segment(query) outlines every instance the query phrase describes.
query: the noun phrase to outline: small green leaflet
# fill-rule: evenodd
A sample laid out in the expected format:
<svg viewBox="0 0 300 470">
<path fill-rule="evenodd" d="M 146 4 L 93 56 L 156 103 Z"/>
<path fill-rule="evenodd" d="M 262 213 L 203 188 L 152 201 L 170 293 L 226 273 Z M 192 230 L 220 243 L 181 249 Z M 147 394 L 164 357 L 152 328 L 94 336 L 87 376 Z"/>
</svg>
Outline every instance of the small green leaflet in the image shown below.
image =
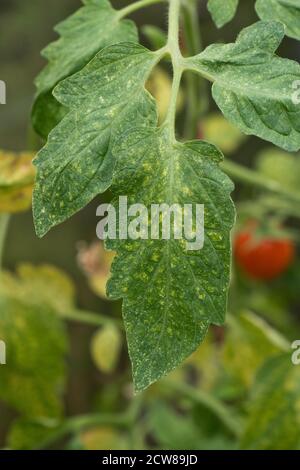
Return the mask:
<svg viewBox="0 0 300 470">
<path fill-rule="evenodd" d="M 42 236 L 52 227 L 64 221 L 91 201 L 97 194 L 102 193 L 110 186 L 115 162 L 110 150 L 116 138 L 126 130 L 134 125 L 147 125 L 156 124 L 157 116 L 153 99 L 144 88 L 144 84 L 152 68 L 159 59 L 158 55 L 137 44 L 125 43 L 108 47 L 99 53 L 83 70 L 61 82 L 55 89 L 54 94 L 58 101 L 70 109 L 69 113 L 49 135 L 48 143 L 39 153 L 34 162 L 38 169 L 33 201 L 33 209 L 37 235 Z"/>
<path fill-rule="evenodd" d="M 185 60 L 187 68 L 198 72 L 213 82 L 212 92 L 214 99 L 226 118 L 247 134 L 254 134 L 279 146 L 289 151 L 297 151 L 300 147 L 300 106 L 293 100 L 294 84 L 300 77 L 300 67 L 297 62 L 286 59 L 279 58 L 275 53 L 284 36 L 284 26 L 278 22 L 265 22 L 261 21 L 243 30 L 234 44 L 217 44 L 209 46 L 204 52 L 196 56 Z"/>
<path fill-rule="evenodd" d="M 45 139 L 49 133 L 60 121 L 67 112 L 56 100 L 52 94 L 52 90 L 58 82 L 80 70 L 104 47 L 123 41 L 138 42 L 138 37 L 136 28 L 133 22 L 121 19 L 119 12 L 113 9 L 108 0 L 83 0 L 84 6 L 66 20 L 56 26 L 55 30 L 61 37 L 43 50 L 42 54 L 49 62 L 48 64 L 36 79 L 37 93 L 32 115 L 33 123 L 36 130 Z"/>
<path fill-rule="evenodd" d="M 256 10 L 259 17 L 263 20 L 276 20 L 280 21 L 285 24 L 286 28 L 286 35 L 296 39 L 300 40 L 300 0 L 257 0 L 256 5 Z"/>
<path fill-rule="evenodd" d="M 207 7 L 217 27 L 220 28 L 233 19 L 237 10 L 238 5 L 240 0 L 209 0 Z"/>
<path fill-rule="evenodd" d="M 136 391 L 142 390 L 173 369 L 194 351 L 202 341 L 210 323 L 221 325 L 224 321 L 230 273 L 230 231 L 234 223 L 235 213 L 230 194 L 234 185 L 218 166 L 223 156 L 214 146 L 202 141 L 189 142 L 182 144 L 172 140 L 169 135 L 169 129 L 164 126 L 160 128 L 138 128 L 130 130 L 114 147 L 113 151 L 118 158 L 112 190 L 117 195 L 128 195 L 128 205 L 137 203 L 144 204 L 151 213 L 151 204 L 179 204 L 182 208 L 186 203 L 205 205 L 205 238 L 203 250 L 187 251 L 186 240 L 169 239 L 107 240 L 107 248 L 118 252 L 112 267 L 112 276 L 108 284 L 108 293 L 111 298 L 123 298 L 123 313 Z M 147 218 L 145 230 L 150 231 Z M 115 199 L 115 208 L 119 203 Z"/>
<path fill-rule="evenodd" d="M 253 390 L 245 432 L 242 437 L 241 445 L 241 449 L 269 450 L 295 450 L 299 449 L 300 441 L 299 433 L 300 423 L 299 400 L 300 390 L 300 373 L 299 366 L 295 366 L 291 361 L 291 354 L 289 353 L 275 358 L 270 359 L 260 370 L 257 377 L 257 382 Z"/>
</svg>

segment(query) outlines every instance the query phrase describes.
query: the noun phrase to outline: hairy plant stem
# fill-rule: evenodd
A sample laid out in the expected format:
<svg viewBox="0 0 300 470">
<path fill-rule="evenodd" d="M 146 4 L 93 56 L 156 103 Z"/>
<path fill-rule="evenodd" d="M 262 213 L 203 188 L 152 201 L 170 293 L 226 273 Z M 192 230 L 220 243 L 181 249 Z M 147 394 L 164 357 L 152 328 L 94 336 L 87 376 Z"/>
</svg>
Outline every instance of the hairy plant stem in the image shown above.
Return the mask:
<svg viewBox="0 0 300 470">
<path fill-rule="evenodd" d="M 9 220 L 10 217 L 9 214 L 0 214 L 0 272 L 2 268 L 2 263 L 4 247 L 7 231 Z"/>
<path fill-rule="evenodd" d="M 232 161 L 226 160 L 221 164 L 222 169 L 233 179 L 255 187 L 275 193 L 284 197 L 290 200 L 300 203 L 300 192 L 290 190 L 283 188 L 279 182 L 269 179 L 255 171 L 240 165 Z"/>
<path fill-rule="evenodd" d="M 141 396 L 134 397 L 129 407 L 125 412 L 112 414 L 98 413 L 77 416 L 69 418 L 64 422 L 54 428 L 52 434 L 42 442 L 38 443 L 37 449 L 44 449 L 50 447 L 62 439 L 70 435 L 75 435 L 87 429 L 99 426 L 110 426 L 122 429 L 127 429 L 131 430 L 134 426 L 140 412 L 142 404 Z M 38 423 L 42 425 L 48 425 L 42 421 L 41 419 Z M 50 433 L 52 428 L 48 426 Z"/>
<path fill-rule="evenodd" d="M 177 99 L 179 91 L 181 79 L 183 71 L 182 64 L 182 57 L 179 45 L 179 26 L 180 4 L 180 0 L 171 0 L 169 8 L 169 20 L 168 39 L 167 48 L 172 60 L 173 72 L 173 79 L 170 103 L 165 122 L 169 130 L 169 135 L 172 140 L 176 140 L 176 132 L 175 128 Z"/>
<path fill-rule="evenodd" d="M 74 311 L 63 313 L 62 317 L 66 320 L 83 323 L 88 325 L 95 326 L 99 326 L 99 327 L 108 325 L 113 324 L 118 328 L 123 329 L 123 323 L 121 320 L 103 315 L 87 311 L 79 310 L 72 310 Z"/>
<path fill-rule="evenodd" d="M 170 379 L 166 379 L 161 382 L 161 386 L 168 388 L 177 394 L 181 394 L 189 399 L 194 402 L 202 405 L 211 410 L 220 420 L 234 436 L 238 437 L 241 433 L 242 428 L 242 424 L 239 418 L 232 416 L 230 409 L 217 399 L 212 396 L 204 391 L 195 388 L 185 383 L 179 382 Z"/>
<path fill-rule="evenodd" d="M 169 0 L 140 0 L 125 7 L 120 10 L 119 11 L 118 17 L 121 18 L 125 17 L 138 10 L 154 4 L 161 3 L 168 1 Z"/>
</svg>

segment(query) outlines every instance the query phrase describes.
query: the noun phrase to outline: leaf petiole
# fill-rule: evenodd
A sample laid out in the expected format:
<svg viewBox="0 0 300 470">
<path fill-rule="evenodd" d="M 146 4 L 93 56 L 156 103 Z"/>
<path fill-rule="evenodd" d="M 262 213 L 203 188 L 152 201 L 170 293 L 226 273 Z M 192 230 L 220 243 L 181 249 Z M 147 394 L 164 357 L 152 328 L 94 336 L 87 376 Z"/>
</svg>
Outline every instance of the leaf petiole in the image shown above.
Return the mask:
<svg viewBox="0 0 300 470">
<path fill-rule="evenodd" d="M 125 17 L 138 10 L 154 4 L 165 2 L 169 1 L 167 0 L 140 0 L 136 2 L 125 7 L 120 10 L 119 9 L 118 19 L 124 18 Z"/>
</svg>

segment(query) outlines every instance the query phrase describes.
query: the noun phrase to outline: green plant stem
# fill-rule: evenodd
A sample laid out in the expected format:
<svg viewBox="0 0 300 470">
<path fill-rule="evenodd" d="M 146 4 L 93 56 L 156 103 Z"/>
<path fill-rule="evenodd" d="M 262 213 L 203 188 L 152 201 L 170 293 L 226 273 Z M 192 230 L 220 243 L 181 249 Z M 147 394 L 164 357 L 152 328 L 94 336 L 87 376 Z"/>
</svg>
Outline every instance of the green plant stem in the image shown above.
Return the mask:
<svg viewBox="0 0 300 470">
<path fill-rule="evenodd" d="M 129 15 L 134 12 L 138 10 L 154 4 L 161 3 L 168 1 L 169 0 L 140 0 L 125 7 L 120 10 L 119 11 L 119 18 L 122 18 Z"/>
<path fill-rule="evenodd" d="M 97 413 L 78 416 L 69 418 L 55 429 L 53 429 L 52 435 L 39 444 L 37 448 L 42 449 L 48 448 L 69 435 L 75 435 L 87 429 L 98 426 L 110 426 L 122 429 L 130 429 L 134 426 L 140 412 L 142 403 L 141 397 L 135 397 L 126 412 L 121 413 L 107 414 Z M 38 422 L 42 425 L 45 425 L 42 420 Z"/>
<path fill-rule="evenodd" d="M 197 135 L 198 122 L 201 116 L 206 112 L 208 105 L 207 87 L 204 79 L 187 70 L 185 75 L 187 87 L 187 111 L 184 129 L 184 135 L 186 139 L 194 139 Z M 201 52 L 203 48 L 201 35 L 198 18 L 197 1 L 193 0 L 185 3 L 183 9 L 183 17 L 186 47 L 188 55 L 191 56 L 195 55 Z"/>
<path fill-rule="evenodd" d="M 3 257 L 4 245 L 6 237 L 7 231 L 8 226 L 10 217 L 9 214 L 0 214 L 0 271 L 2 268 L 2 261 Z"/>
<path fill-rule="evenodd" d="M 181 394 L 193 401 L 206 407 L 212 411 L 222 422 L 231 432 L 234 436 L 238 437 L 241 433 L 242 427 L 242 423 L 239 418 L 234 417 L 229 409 L 219 401 L 212 396 L 213 395 L 208 394 L 201 390 L 193 388 L 193 387 L 182 382 L 176 382 L 169 379 L 165 379 L 161 384 L 167 387 L 174 392 Z"/>
<path fill-rule="evenodd" d="M 170 131 L 170 137 L 174 140 L 176 139 L 175 135 L 176 133 L 175 129 L 176 111 L 177 99 L 179 91 L 181 79 L 183 71 L 182 64 L 182 57 L 179 45 L 179 26 L 180 4 L 180 0 L 171 0 L 169 8 L 169 20 L 168 39 L 167 48 L 172 60 L 173 72 L 173 77 L 171 97 L 165 123 L 168 127 Z"/>
<path fill-rule="evenodd" d="M 284 197 L 294 201 L 300 203 L 300 192 L 290 190 L 283 188 L 281 184 L 276 181 L 269 179 L 255 171 L 240 165 L 232 161 L 226 160 L 220 165 L 224 171 L 233 179 L 268 191 L 276 193 Z"/>
<path fill-rule="evenodd" d="M 123 329 L 123 325 L 122 321 L 117 319 L 96 313 L 80 310 L 73 310 L 62 315 L 63 318 L 67 320 L 72 321 L 78 322 L 86 324 L 93 326 L 99 326 L 99 327 L 108 325 L 113 324 L 119 328 Z"/>
</svg>

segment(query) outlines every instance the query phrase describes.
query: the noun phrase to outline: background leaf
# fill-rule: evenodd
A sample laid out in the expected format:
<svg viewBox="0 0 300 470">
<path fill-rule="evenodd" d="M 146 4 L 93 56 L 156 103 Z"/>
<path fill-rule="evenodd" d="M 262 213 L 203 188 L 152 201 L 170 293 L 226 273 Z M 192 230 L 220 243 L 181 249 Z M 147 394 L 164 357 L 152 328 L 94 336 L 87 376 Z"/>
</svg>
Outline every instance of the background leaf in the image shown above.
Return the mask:
<svg viewBox="0 0 300 470">
<path fill-rule="evenodd" d="M 239 2 L 239 0 L 208 0 L 208 9 L 211 14 L 214 21 L 218 28 L 220 28 L 233 19 L 235 15 Z"/>
<path fill-rule="evenodd" d="M 34 154 L 29 152 L 15 153 L 4 151 L 0 151 L 0 213 L 11 213 L 23 211 L 29 209 L 31 205 L 32 192 L 35 176 L 35 169 L 32 163 L 32 161 Z"/>
<path fill-rule="evenodd" d="M 300 441 L 299 437 L 300 417 L 299 404 L 300 382 L 300 368 L 291 363 L 291 355 L 287 354 L 276 358 L 270 359 L 262 368 L 257 378 L 257 382 L 252 394 L 252 402 L 249 409 L 250 413 L 241 444 L 241 448 L 261 450 L 298 450 Z"/>
</svg>

